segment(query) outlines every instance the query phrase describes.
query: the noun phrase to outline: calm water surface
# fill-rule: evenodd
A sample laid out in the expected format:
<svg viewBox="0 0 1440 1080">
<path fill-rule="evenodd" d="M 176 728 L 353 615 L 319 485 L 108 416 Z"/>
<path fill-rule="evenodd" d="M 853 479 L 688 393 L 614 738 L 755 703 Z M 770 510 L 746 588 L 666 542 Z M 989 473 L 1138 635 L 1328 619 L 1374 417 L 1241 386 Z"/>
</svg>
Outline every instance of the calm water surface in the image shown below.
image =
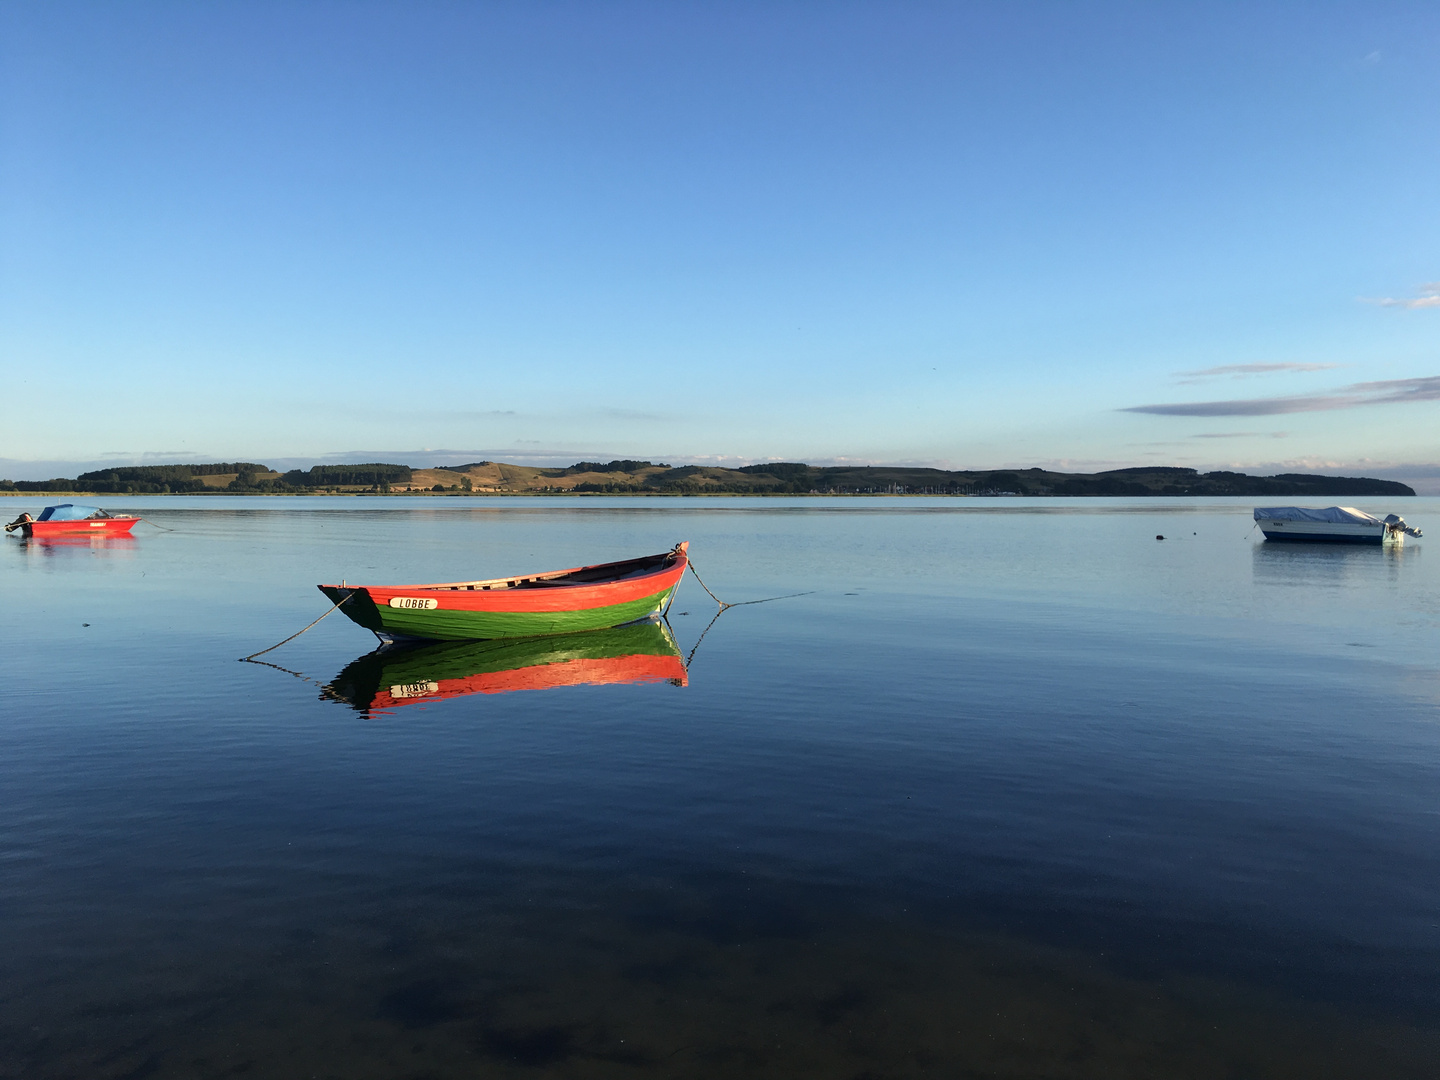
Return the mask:
<svg viewBox="0 0 1440 1080">
<path fill-rule="evenodd" d="M 1206 500 L 192 499 L 109 499 L 171 530 L 99 545 L 5 541 L 0 550 L 5 676 L 0 758 L 0 1077 L 1434 1077 L 1440 1065 L 1440 562 L 1421 539 L 1399 551 L 1265 545 L 1251 529 L 1250 504 Z M 325 611 L 316 583 L 471 579 L 658 552 L 684 538 L 707 585 L 727 601 L 806 594 L 728 611 L 704 634 L 683 686 L 664 680 L 403 700 L 388 710 L 355 709 L 325 689 L 375 642 L 339 614 L 265 658 L 289 670 L 237 662 Z M 680 655 L 690 654 L 716 607 L 690 579 L 670 615 Z M 1361 505 L 1440 531 L 1440 500 Z M 7 519 L 41 502 L 7 499 Z"/>
</svg>

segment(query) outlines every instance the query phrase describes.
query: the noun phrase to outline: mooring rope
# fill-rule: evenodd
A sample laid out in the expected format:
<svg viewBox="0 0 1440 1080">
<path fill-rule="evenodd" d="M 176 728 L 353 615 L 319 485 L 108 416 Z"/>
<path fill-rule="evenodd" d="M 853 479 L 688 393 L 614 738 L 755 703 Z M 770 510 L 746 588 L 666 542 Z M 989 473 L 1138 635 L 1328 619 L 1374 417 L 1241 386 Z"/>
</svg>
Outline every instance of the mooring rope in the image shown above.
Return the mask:
<svg viewBox="0 0 1440 1080">
<path fill-rule="evenodd" d="M 274 645 L 268 648 L 238 659 L 242 662 L 253 661 L 255 657 L 261 656 L 274 650 L 306 632 L 331 614 L 356 594 L 352 591 L 344 597 L 318 618 L 305 627 Z"/>
<path fill-rule="evenodd" d="M 156 528 L 168 532 L 175 532 L 176 530 L 161 526 L 147 518 L 141 516 L 139 520 Z"/>
<path fill-rule="evenodd" d="M 695 567 L 692 561 L 687 558 L 687 564 L 690 571 L 702 588 L 719 606 L 722 612 L 726 609 L 734 605 L 722 601 L 706 586 Z"/>
<path fill-rule="evenodd" d="M 718 609 L 696 640 L 684 662 L 687 672 L 702 641 L 724 612 L 734 607 L 754 605 L 812 594 L 813 590 L 747 601 L 727 602 L 720 600 L 706 585 L 696 570 L 692 561 L 687 559 L 688 569 L 703 589 L 718 604 Z M 668 624 L 669 605 L 667 605 L 665 615 Z M 671 601 L 673 604 L 673 592 Z"/>
<path fill-rule="evenodd" d="M 698 573 L 692 561 L 687 558 L 687 564 L 690 571 L 702 588 L 719 605 L 720 613 L 732 607 L 753 605 L 812 594 L 815 590 L 811 590 L 748 601 L 732 602 L 726 602 L 719 599 L 705 584 Z"/>
</svg>

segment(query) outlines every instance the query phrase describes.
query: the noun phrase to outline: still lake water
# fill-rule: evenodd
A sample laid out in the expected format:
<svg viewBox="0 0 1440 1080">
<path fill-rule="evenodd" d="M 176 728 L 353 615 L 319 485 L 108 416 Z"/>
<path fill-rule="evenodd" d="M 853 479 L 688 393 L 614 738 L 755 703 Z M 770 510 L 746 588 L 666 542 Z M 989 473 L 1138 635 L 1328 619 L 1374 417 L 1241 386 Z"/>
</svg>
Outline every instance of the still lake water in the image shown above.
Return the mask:
<svg viewBox="0 0 1440 1080">
<path fill-rule="evenodd" d="M 137 527 L 134 541 L 0 546 L 6 702 L 0 727 L 0 1077 L 1432 1077 L 1440 1074 L 1440 558 L 1413 539 L 1403 550 L 1265 545 L 1251 529 L 1250 504 L 1219 500 L 731 499 L 105 499 L 174 531 Z M 326 609 L 315 583 L 465 580 L 652 553 L 686 538 L 705 582 L 726 601 L 807 594 L 727 611 L 704 635 L 683 686 L 664 681 L 464 695 L 359 712 L 321 689 L 375 641 L 339 614 L 265 658 L 299 674 L 235 660 L 295 631 Z M 716 607 L 688 578 L 670 615 L 681 654 L 689 654 Z M 1359 505 L 1440 530 L 1440 499 Z M 5 499 L 7 518 L 42 501 Z"/>
</svg>

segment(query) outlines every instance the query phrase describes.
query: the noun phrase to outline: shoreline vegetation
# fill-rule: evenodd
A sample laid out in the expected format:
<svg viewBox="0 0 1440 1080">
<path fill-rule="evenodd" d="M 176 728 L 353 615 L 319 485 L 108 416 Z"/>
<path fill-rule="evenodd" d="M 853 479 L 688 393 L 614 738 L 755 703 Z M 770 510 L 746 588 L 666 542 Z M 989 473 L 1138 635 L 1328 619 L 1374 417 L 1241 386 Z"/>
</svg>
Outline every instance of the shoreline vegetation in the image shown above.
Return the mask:
<svg viewBox="0 0 1440 1080">
<path fill-rule="evenodd" d="M 1201 472 L 1181 467 L 1136 467 L 1089 474 L 1030 469 L 948 471 L 930 468 L 878 466 L 821 466 L 777 462 L 730 468 L 697 465 L 677 466 L 619 458 L 609 462 L 579 462 L 569 467 L 545 468 L 484 461 L 442 468 L 417 468 L 396 464 L 321 465 L 281 473 L 262 464 L 245 462 L 117 467 L 43 481 L 0 481 L 0 495 L 39 493 L 62 495 L 142 494 L 147 495 L 425 495 L 468 496 L 607 494 L 673 496 L 716 495 L 1113 496 L 1224 496 L 1253 497 L 1414 496 L 1416 491 L 1402 483 L 1373 478 L 1291 474 L 1256 476 L 1226 471 Z"/>
</svg>

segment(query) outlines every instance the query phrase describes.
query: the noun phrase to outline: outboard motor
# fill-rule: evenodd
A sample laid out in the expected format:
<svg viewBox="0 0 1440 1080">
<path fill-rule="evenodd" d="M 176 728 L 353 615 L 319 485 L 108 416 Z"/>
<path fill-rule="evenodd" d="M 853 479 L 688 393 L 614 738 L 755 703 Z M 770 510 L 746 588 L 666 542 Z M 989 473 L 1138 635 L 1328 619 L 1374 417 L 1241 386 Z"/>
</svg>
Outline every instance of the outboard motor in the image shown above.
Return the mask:
<svg viewBox="0 0 1440 1080">
<path fill-rule="evenodd" d="M 1422 536 L 1421 530 L 1409 526 L 1405 523 L 1404 519 L 1393 513 L 1386 516 L 1384 522 L 1389 530 L 1404 533 L 1418 538 Z"/>
<path fill-rule="evenodd" d="M 22 514 L 10 523 L 4 526 L 5 532 L 9 533 L 21 528 L 34 520 L 28 512 Z"/>
</svg>

